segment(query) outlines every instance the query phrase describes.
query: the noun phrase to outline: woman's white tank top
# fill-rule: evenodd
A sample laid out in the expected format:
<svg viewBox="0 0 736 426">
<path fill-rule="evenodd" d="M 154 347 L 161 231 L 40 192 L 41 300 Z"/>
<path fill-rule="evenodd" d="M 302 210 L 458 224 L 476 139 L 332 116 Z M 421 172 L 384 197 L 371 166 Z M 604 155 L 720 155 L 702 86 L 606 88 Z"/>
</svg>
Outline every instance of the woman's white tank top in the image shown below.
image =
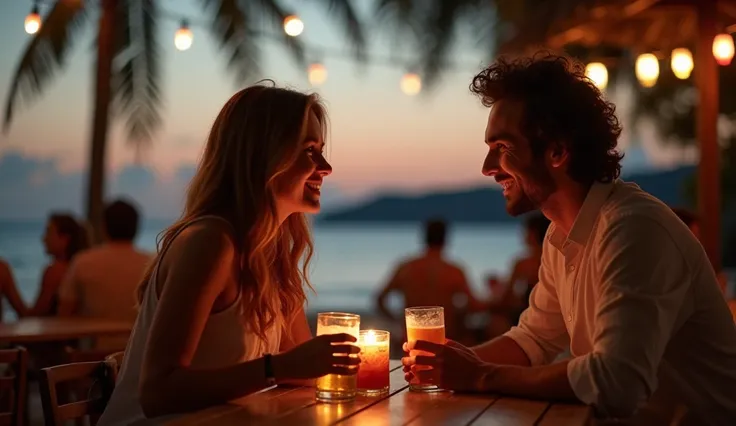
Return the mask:
<svg viewBox="0 0 736 426">
<path fill-rule="evenodd" d="M 242 318 L 242 290 L 233 304 L 221 311 L 210 315 L 201 336 L 192 364 L 192 368 L 214 368 L 223 367 L 258 358 L 267 353 L 277 353 L 280 344 L 283 321 L 279 319 L 267 333 L 267 345 L 254 334 L 247 331 Z M 146 289 L 135 323 L 126 348 L 123 363 L 116 386 L 109 402 L 98 423 L 99 426 L 142 424 L 147 423 L 139 402 L 139 382 L 145 347 L 158 302 L 156 283 L 161 261 L 170 244 L 163 248 Z M 189 222 L 176 233 L 171 241 L 184 229 L 195 222 L 208 219 L 225 221 L 217 216 L 203 216 Z M 178 417 L 174 415 L 163 418 L 155 418 L 156 422 Z"/>
</svg>

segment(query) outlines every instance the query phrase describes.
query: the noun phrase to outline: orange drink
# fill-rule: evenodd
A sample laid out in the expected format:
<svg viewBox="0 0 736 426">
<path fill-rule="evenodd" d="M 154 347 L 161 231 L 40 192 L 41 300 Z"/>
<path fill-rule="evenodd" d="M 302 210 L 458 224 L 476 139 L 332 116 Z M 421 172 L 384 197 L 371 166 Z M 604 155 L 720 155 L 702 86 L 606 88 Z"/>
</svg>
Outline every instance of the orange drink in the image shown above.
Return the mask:
<svg viewBox="0 0 736 426">
<path fill-rule="evenodd" d="M 444 311 L 442 307 L 416 307 L 406 309 L 405 314 L 408 342 L 414 342 L 418 340 L 422 340 L 444 345 L 445 338 Z M 416 376 L 410 383 L 410 390 L 429 392 L 439 390 L 438 386 L 430 383 L 422 383 Z M 425 355 L 432 356 L 432 354 L 423 351 L 413 350 L 409 354 L 411 358 L 420 355 Z M 423 369 L 431 369 L 431 367 L 420 367 Z"/>
<path fill-rule="evenodd" d="M 359 340 L 361 364 L 357 376 L 357 385 L 359 393 L 369 396 L 381 395 L 389 391 L 390 383 L 389 370 L 389 360 L 390 332 L 381 330 L 361 330 Z"/>
</svg>

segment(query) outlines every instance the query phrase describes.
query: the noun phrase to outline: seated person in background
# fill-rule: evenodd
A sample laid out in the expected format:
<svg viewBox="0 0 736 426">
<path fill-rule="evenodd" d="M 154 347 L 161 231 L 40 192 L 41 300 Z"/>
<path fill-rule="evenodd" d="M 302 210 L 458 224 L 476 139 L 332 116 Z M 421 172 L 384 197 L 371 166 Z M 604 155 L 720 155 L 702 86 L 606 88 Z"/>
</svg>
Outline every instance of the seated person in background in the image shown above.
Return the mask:
<svg viewBox="0 0 736 426">
<path fill-rule="evenodd" d="M 4 259 L 0 258 L 0 322 L 3 322 L 2 299 L 6 298 L 11 306 L 16 312 L 18 317 L 22 317 L 28 315 L 28 310 L 19 293 L 9 264 Z"/>
<path fill-rule="evenodd" d="M 463 312 L 455 306 L 454 301 L 455 296 L 464 296 L 467 300 L 467 307 L 469 311 L 477 311 L 485 309 L 485 304 L 476 300 L 469 288 L 464 272 L 461 268 L 445 259 L 443 255 L 446 238 L 446 225 L 444 221 L 434 219 L 426 224 L 425 235 L 426 251 L 420 256 L 404 261 L 399 264 L 390 280 L 377 297 L 378 311 L 388 318 L 395 319 L 385 305 L 386 298 L 391 292 L 396 291 L 403 295 L 405 307 L 430 306 L 444 306 L 446 335 L 458 341 L 464 330 L 464 319 Z"/>
<path fill-rule="evenodd" d="M 57 314 L 58 306 L 58 290 L 70 264 L 78 252 L 89 247 L 86 230 L 70 214 L 52 214 L 48 220 L 43 240 L 46 252 L 52 257 L 52 262 L 45 268 L 38 296 L 30 314 L 34 316 L 53 316 Z"/>
<path fill-rule="evenodd" d="M 700 240 L 700 233 L 699 218 L 695 213 L 683 208 L 674 208 L 672 209 L 675 213 L 688 227 L 698 240 Z M 722 269 L 716 272 L 718 281 L 721 291 L 725 294 L 727 290 L 727 277 Z"/>
<path fill-rule="evenodd" d="M 503 293 L 491 304 L 490 309 L 494 314 L 489 325 L 492 330 L 488 330 L 492 336 L 497 336 L 506 331 L 510 326 L 518 323 L 519 316 L 528 305 L 531 291 L 538 281 L 538 272 L 541 264 L 542 246 L 550 221 L 543 215 L 539 213 L 532 213 L 524 219 L 524 239 L 527 249 L 525 255 L 515 261 L 509 280 L 501 285 L 497 285 L 498 278 L 492 277 L 496 282 L 489 282 L 490 286 L 504 288 Z M 517 284 L 523 284 L 524 288 L 523 294 L 519 296 L 514 292 Z"/>
<path fill-rule="evenodd" d="M 103 219 L 103 235 L 104 243 L 81 253 L 72 262 L 60 288 L 59 299 L 59 315 L 65 316 L 74 315 L 123 321 L 134 323 L 137 314 L 136 301 L 136 289 L 142 278 L 148 264 L 152 259 L 151 255 L 137 249 L 134 244 L 138 229 L 139 215 L 135 207 L 126 201 L 117 200 L 105 207 Z M 100 338 L 97 343 L 97 348 L 121 349 L 125 348 L 126 338 Z"/>
</svg>

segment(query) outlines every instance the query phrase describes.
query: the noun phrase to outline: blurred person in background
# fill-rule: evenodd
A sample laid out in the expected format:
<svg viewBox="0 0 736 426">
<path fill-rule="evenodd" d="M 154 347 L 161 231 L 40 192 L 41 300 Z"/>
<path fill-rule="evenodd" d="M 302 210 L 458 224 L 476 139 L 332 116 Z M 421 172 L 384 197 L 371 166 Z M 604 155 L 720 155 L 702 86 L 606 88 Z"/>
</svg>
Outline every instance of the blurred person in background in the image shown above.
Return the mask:
<svg viewBox="0 0 736 426">
<path fill-rule="evenodd" d="M 64 277 L 72 261 L 79 252 L 89 247 L 86 229 L 71 214 L 59 213 L 52 213 L 49 218 L 46 225 L 43 241 L 46 252 L 50 257 L 51 261 L 44 270 L 38 295 L 34 304 L 29 313 L 34 316 L 53 316 L 58 314 L 58 292 Z"/>
<path fill-rule="evenodd" d="M 695 236 L 700 241 L 700 229 L 698 216 L 693 212 L 684 208 L 676 208 L 678 207 L 672 209 L 678 217 L 682 220 Z M 724 270 L 716 271 L 718 282 L 722 292 L 726 296 L 728 280 Z"/>
<path fill-rule="evenodd" d="M 402 296 L 405 308 L 421 306 L 440 306 L 444 307 L 445 327 L 448 338 L 462 341 L 466 333 L 464 322 L 466 312 L 474 312 L 484 310 L 486 305 L 476 299 L 470 289 L 463 268 L 445 258 L 444 251 L 446 246 L 447 228 L 445 221 L 437 219 L 428 221 L 425 225 L 424 237 L 425 249 L 421 255 L 400 262 L 387 282 L 378 295 L 376 301 L 378 311 L 384 316 L 397 323 L 403 323 L 403 312 L 397 319 L 386 306 L 386 300 L 389 294 L 396 292 Z M 464 299 L 467 310 L 455 303 L 460 299 Z"/>
<path fill-rule="evenodd" d="M 498 297 L 494 296 L 489 308 L 491 316 L 488 326 L 489 337 L 495 337 L 507 331 L 512 325 L 516 325 L 522 312 L 528 307 L 530 295 L 532 290 L 539 280 L 538 273 L 541 263 L 543 242 L 550 222 L 543 214 L 535 212 L 528 215 L 524 220 L 524 240 L 527 250 L 522 257 L 515 260 L 509 279 L 503 283 L 496 277 L 490 277 L 489 286 L 493 289 L 502 289 L 502 293 Z M 523 287 L 519 293 L 518 289 L 519 286 Z"/>
<path fill-rule="evenodd" d="M 140 218 L 136 207 L 131 203 L 124 200 L 115 200 L 106 206 L 103 215 L 103 243 L 79 253 L 71 263 L 65 276 L 59 292 L 59 305 L 58 314 L 62 316 L 76 315 L 95 318 L 102 318 L 133 323 L 137 317 L 136 298 L 136 290 L 152 257 L 149 253 L 144 252 L 135 247 L 134 241 L 138 233 Z M 96 349 L 123 350 L 128 338 L 117 338 L 108 337 L 97 339 Z"/>
<path fill-rule="evenodd" d="M 17 285 L 13 276 L 12 269 L 6 259 L 0 258 L 0 322 L 3 322 L 3 299 L 7 300 L 10 305 L 16 313 L 19 318 L 28 315 L 29 311 L 18 291 Z"/>
</svg>

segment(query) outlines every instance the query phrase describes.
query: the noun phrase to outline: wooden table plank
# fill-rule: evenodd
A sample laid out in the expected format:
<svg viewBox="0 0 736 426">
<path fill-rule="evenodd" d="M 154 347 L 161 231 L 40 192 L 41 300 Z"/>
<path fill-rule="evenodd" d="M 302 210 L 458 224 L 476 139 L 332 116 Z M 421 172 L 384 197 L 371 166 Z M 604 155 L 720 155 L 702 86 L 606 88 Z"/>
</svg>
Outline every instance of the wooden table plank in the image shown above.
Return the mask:
<svg viewBox="0 0 736 426">
<path fill-rule="evenodd" d="M 390 373 L 390 386 L 389 393 L 385 395 L 377 397 L 372 397 L 358 396 L 352 401 L 338 404 L 328 403 L 318 403 L 307 407 L 281 419 L 287 424 L 302 425 L 329 425 L 354 414 L 366 409 L 374 405 L 396 393 L 409 387 L 404 378 L 404 373 L 402 369 L 398 368 Z"/>
<path fill-rule="evenodd" d="M 586 426 L 592 423 L 592 408 L 583 405 L 565 404 L 556 404 L 551 405 L 538 424 L 538 426 Z"/>
<path fill-rule="evenodd" d="M 388 425 L 402 425 L 406 424 L 419 416 L 422 411 L 430 409 L 448 397 L 448 392 L 424 393 L 412 392 L 405 389 L 361 412 L 338 423 L 341 426 L 352 426 L 373 425 L 377 426 Z"/>
<path fill-rule="evenodd" d="M 536 422 L 544 413 L 550 404 L 544 401 L 538 401 L 512 398 L 508 397 L 500 397 L 471 424 L 474 426 L 534 426 Z"/>
<path fill-rule="evenodd" d="M 78 317 L 30 317 L 20 319 L 14 322 L 0 323 L 0 343 L 9 343 L 24 344 L 28 343 L 73 340 L 89 337 L 94 337 L 114 335 L 122 335 L 130 333 L 132 327 L 132 323 L 101 319 Z"/>
<path fill-rule="evenodd" d="M 178 419 L 166 423 L 167 426 L 184 426 L 205 425 L 240 426 L 244 424 L 253 425 L 259 425 L 279 423 L 284 424 L 295 424 L 290 420 L 284 419 L 293 415 L 297 418 L 303 416 L 307 419 L 313 418 L 314 424 L 328 424 L 340 418 L 335 416 L 348 415 L 345 411 L 349 405 L 361 409 L 381 399 L 375 398 L 371 401 L 364 401 L 365 397 L 358 397 L 353 403 L 337 404 L 317 404 L 315 397 L 315 389 L 311 387 L 290 388 L 276 387 L 268 390 L 253 394 L 232 402 L 228 404 L 190 414 Z M 389 367 L 393 370 L 392 384 L 395 391 L 399 390 L 402 382 L 406 387 L 400 361 L 392 360 Z M 304 414 L 299 414 L 299 411 L 310 409 Z M 359 400 L 364 402 L 361 406 Z M 299 421 L 298 424 L 306 424 Z"/>
<path fill-rule="evenodd" d="M 445 393 L 447 396 L 438 400 L 438 403 L 433 405 L 430 409 L 421 411 L 418 417 L 406 424 L 414 426 L 425 425 L 446 425 L 450 426 L 470 424 L 496 401 L 497 397 L 493 395 L 482 395 Z"/>
<path fill-rule="evenodd" d="M 222 406 L 218 406 L 188 414 L 165 423 L 166 426 L 191 426 L 198 425 L 219 424 L 219 420 L 223 417 L 232 413 L 240 409 L 239 402 L 242 403 L 248 398 L 255 403 L 267 404 L 269 399 L 277 398 L 289 392 L 292 392 L 301 388 L 295 387 L 283 387 L 282 386 L 269 388 L 264 390 L 237 400 L 230 404 Z"/>
</svg>

